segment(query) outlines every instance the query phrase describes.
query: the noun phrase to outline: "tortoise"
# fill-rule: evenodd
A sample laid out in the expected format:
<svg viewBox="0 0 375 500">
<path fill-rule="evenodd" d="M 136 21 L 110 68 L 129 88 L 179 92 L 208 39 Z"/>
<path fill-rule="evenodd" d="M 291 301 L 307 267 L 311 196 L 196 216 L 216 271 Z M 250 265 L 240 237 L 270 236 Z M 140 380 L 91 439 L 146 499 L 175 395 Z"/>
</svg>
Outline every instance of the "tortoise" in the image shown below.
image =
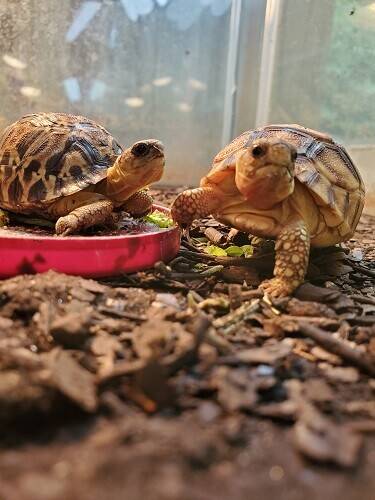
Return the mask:
<svg viewBox="0 0 375 500">
<path fill-rule="evenodd" d="M 260 287 L 272 297 L 289 296 L 304 280 L 307 269 L 310 247 L 326 247 L 350 239 L 354 232 L 362 212 L 365 192 L 363 182 L 359 173 L 344 147 L 325 134 L 296 124 L 276 124 L 245 132 L 235 139 L 215 157 L 210 172 L 201 180 L 199 188 L 187 190 L 179 194 L 172 205 L 172 218 L 182 227 L 189 227 L 194 219 L 211 215 L 221 222 L 228 224 L 240 230 L 262 238 L 276 239 L 276 258 L 273 278 L 262 283 Z"/>
<path fill-rule="evenodd" d="M 26 115 L 5 129 L 0 139 L 0 207 L 11 212 L 40 215 L 55 222 L 55 234 L 64 236 L 94 225 L 113 222 L 114 211 L 120 208 L 135 216 L 145 214 L 152 207 L 152 199 L 144 188 L 161 178 L 164 165 L 164 149 L 162 143 L 154 139 L 138 141 L 129 148 L 124 150 L 108 131 L 94 121 L 82 116 L 60 113 L 38 113 Z"/>
</svg>

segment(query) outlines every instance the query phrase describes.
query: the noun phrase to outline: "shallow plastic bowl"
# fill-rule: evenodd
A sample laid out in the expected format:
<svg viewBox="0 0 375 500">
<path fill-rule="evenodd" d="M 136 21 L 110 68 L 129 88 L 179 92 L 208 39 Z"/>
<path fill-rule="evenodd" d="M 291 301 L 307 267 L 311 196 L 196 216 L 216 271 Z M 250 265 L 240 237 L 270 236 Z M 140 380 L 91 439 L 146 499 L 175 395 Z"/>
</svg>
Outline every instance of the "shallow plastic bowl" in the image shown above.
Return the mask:
<svg viewBox="0 0 375 500">
<path fill-rule="evenodd" d="M 17 235 L 15 231 L 7 230 L 0 231 L 0 278 L 6 278 L 21 274 L 33 274 L 53 270 L 68 274 L 89 277 L 115 276 L 124 273 L 140 271 L 152 267 L 156 262 L 161 260 L 167 262 L 175 257 L 180 247 L 180 231 L 176 226 L 158 231 L 131 235 L 109 236 L 74 236 L 70 237 L 36 236 L 29 234 Z M 169 214 L 168 209 L 155 204 L 154 208 Z"/>
</svg>

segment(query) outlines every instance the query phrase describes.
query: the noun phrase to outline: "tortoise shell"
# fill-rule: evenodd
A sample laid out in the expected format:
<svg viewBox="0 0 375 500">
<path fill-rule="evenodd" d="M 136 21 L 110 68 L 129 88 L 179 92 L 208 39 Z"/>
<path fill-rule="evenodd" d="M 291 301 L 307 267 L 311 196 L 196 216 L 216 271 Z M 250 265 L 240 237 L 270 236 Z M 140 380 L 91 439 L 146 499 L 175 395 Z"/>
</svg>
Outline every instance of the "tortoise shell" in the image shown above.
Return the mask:
<svg viewBox="0 0 375 500">
<path fill-rule="evenodd" d="M 365 191 L 363 182 L 359 173 L 343 146 L 337 143 L 329 136 L 319 132 L 294 124 L 292 125 L 271 125 L 243 133 L 222 150 L 214 159 L 212 168 L 207 178 L 216 183 L 235 170 L 236 155 L 241 149 L 247 147 L 255 140 L 261 138 L 278 138 L 293 145 L 297 150 L 297 158 L 295 164 L 295 175 L 299 182 L 308 189 L 319 209 L 327 226 L 332 227 L 339 227 L 341 235 L 349 234 L 357 224 L 363 208 Z"/>
<path fill-rule="evenodd" d="M 106 177 L 108 169 L 123 150 L 108 131 L 93 121 L 84 117 L 60 113 L 40 113 L 26 115 L 5 129 L 0 139 L 0 207 L 19 212 L 40 208 L 61 197 L 73 194 L 99 182 Z"/>
</svg>

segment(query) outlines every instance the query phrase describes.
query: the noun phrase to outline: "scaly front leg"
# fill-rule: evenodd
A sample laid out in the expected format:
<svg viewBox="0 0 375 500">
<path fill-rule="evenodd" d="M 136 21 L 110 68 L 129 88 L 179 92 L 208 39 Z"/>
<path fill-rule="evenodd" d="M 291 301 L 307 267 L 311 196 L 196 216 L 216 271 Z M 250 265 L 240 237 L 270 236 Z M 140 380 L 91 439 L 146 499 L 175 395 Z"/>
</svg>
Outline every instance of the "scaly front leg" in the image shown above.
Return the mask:
<svg viewBox="0 0 375 500">
<path fill-rule="evenodd" d="M 151 210 L 153 203 L 153 198 L 149 194 L 147 190 L 142 190 L 135 193 L 127 200 L 125 202 L 120 208 L 129 213 L 133 216 L 137 217 L 145 215 Z"/>
<path fill-rule="evenodd" d="M 310 245 L 310 237 L 305 223 L 301 220 L 289 223 L 280 233 L 275 246 L 276 254 L 276 259 L 274 271 L 274 278 L 263 282 L 260 286 L 261 289 L 273 297 L 282 297 L 291 295 L 298 286 L 303 283 L 305 276 L 308 264 Z"/>
<path fill-rule="evenodd" d="M 113 222 L 113 203 L 103 195 L 95 193 L 82 191 L 60 199 L 55 202 L 48 210 L 50 215 L 58 219 L 55 226 L 56 235 L 65 236 L 74 233 L 91 226 L 105 224 L 111 225 Z"/>
<path fill-rule="evenodd" d="M 205 217 L 214 214 L 218 209 L 222 200 L 222 194 L 215 189 L 210 187 L 202 187 L 198 188 L 186 190 L 178 195 L 172 205 L 171 211 L 171 215 L 173 219 L 180 227 L 185 228 L 189 227 L 195 219 Z"/>
</svg>

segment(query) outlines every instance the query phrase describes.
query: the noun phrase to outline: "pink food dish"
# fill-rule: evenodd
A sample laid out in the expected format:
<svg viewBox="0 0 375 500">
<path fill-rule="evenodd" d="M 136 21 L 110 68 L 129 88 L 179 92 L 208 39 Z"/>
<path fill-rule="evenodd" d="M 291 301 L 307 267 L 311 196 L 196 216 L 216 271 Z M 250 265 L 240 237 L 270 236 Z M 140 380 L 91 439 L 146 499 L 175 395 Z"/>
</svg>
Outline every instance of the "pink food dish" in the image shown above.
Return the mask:
<svg viewBox="0 0 375 500">
<path fill-rule="evenodd" d="M 45 272 L 52 269 L 59 272 L 86 277 L 98 277 L 111 276 L 143 270 L 151 267 L 158 261 L 168 262 L 175 257 L 179 250 L 180 244 L 180 231 L 176 226 L 151 232 L 135 234 L 124 234 L 113 236 L 74 236 L 62 237 L 27 234 L 18 234 L 10 228 L 0 230 L 0 278 L 6 278 L 22 274 L 31 274 Z M 167 208 L 155 205 L 154 209 L 169 213 Z"/>
</svg>

